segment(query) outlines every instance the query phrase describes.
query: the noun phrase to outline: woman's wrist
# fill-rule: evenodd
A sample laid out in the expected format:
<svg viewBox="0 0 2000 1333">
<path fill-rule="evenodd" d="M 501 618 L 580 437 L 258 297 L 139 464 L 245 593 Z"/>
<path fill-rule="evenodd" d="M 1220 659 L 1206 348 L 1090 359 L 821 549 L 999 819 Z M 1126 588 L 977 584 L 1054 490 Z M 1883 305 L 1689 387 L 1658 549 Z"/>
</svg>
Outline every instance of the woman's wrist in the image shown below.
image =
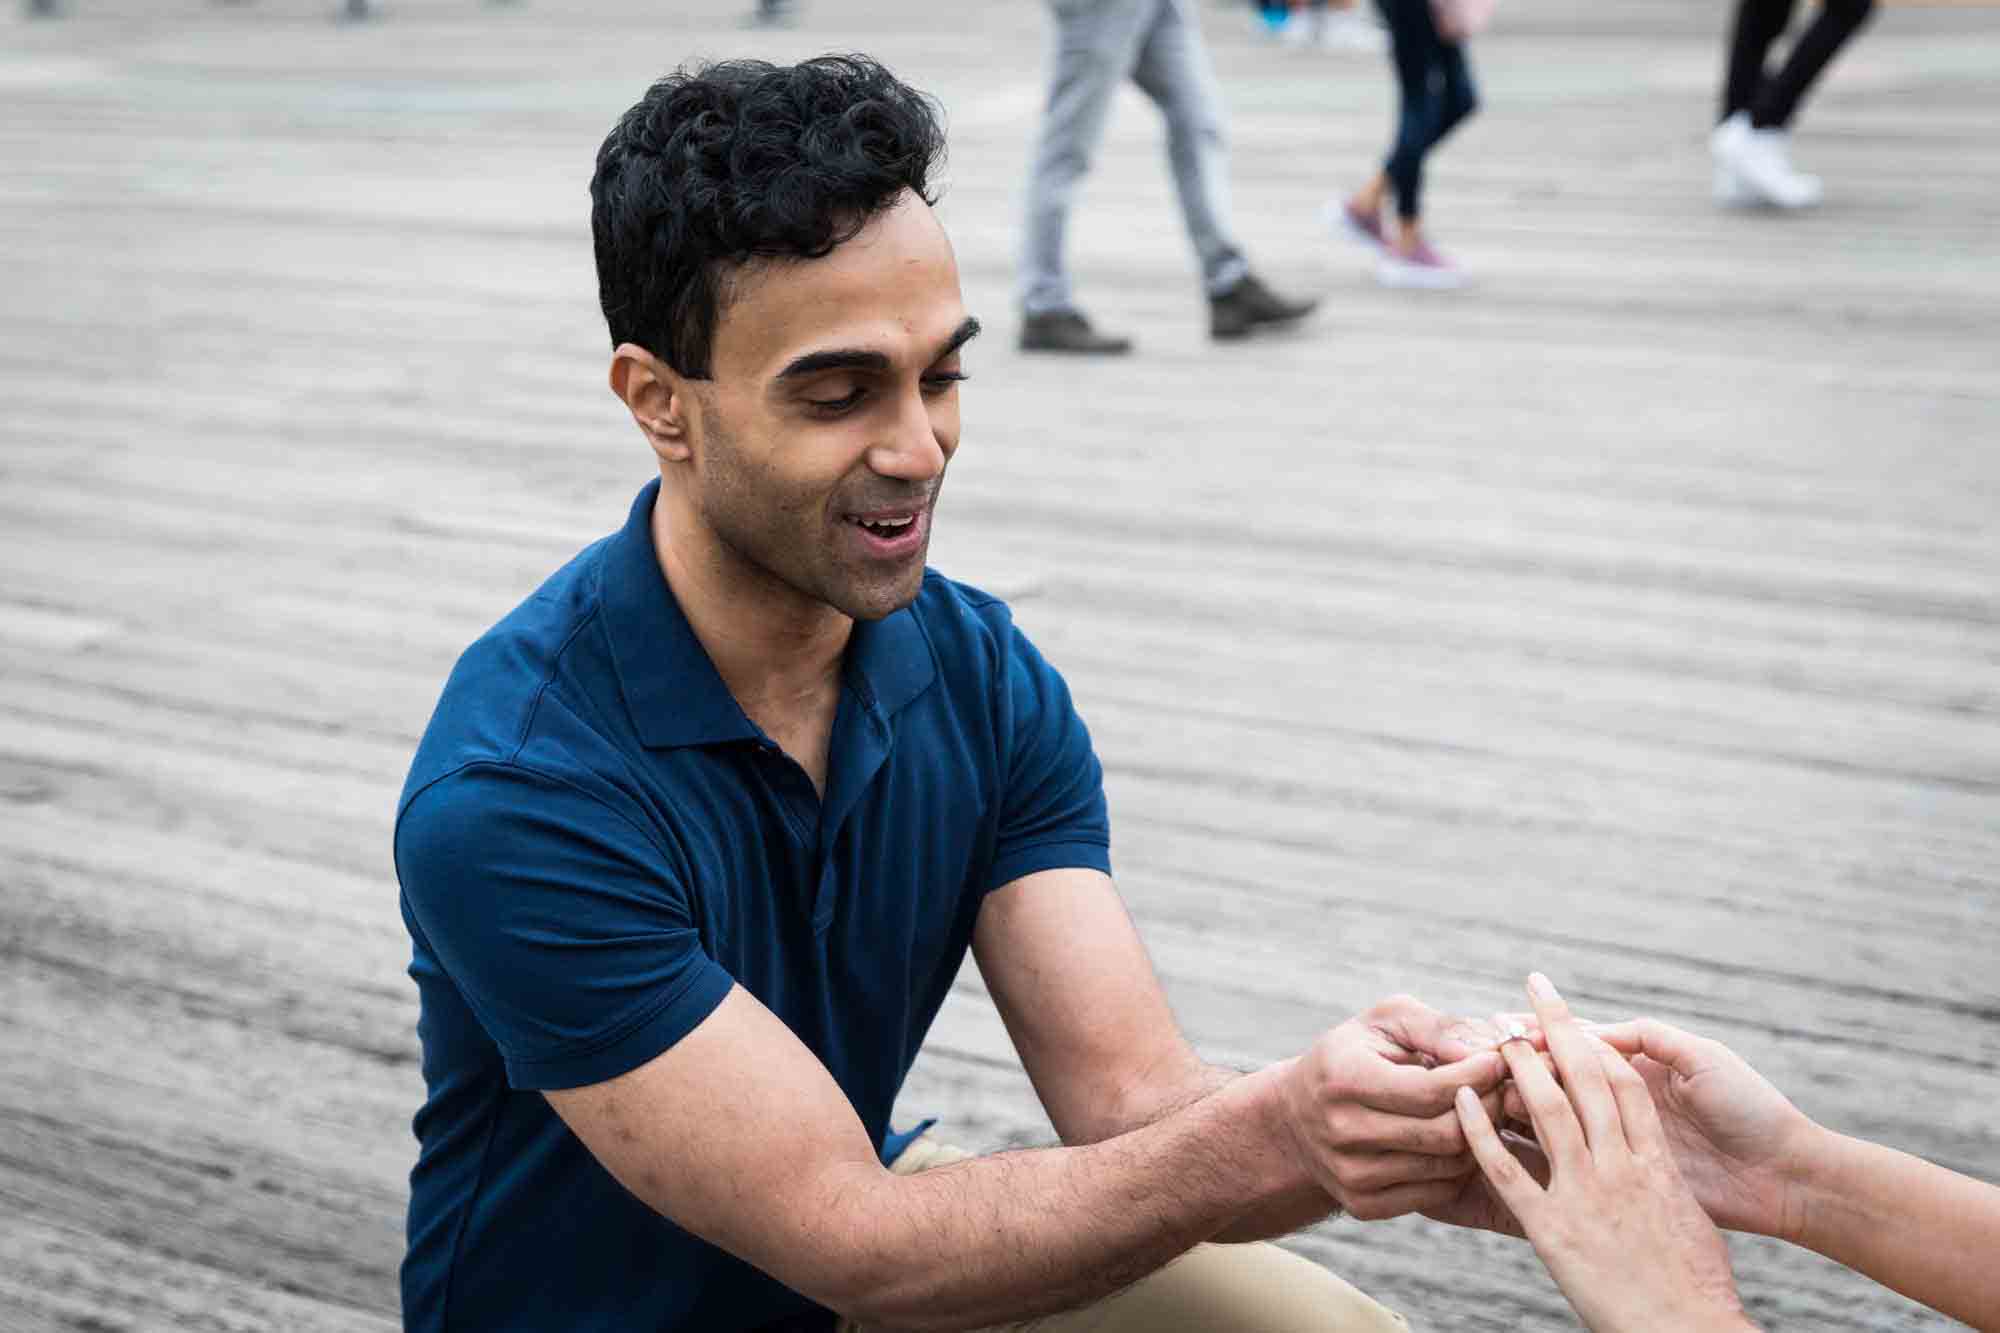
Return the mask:
<svg viewBox="0 0 2000 1333">
<path fill-rule="evenodd" d="M 1805 1118 L 1783 1157 L 1780 1172 L 1779 1214 L 1775 1229 L 1767 1233 L 1795 1245 L 1817 1250 L 1812 1241 L 1829 1214 L 1838 1211 L 1842 1191 L 1839 1183 L 1853 1142 Z"/>
</svg>

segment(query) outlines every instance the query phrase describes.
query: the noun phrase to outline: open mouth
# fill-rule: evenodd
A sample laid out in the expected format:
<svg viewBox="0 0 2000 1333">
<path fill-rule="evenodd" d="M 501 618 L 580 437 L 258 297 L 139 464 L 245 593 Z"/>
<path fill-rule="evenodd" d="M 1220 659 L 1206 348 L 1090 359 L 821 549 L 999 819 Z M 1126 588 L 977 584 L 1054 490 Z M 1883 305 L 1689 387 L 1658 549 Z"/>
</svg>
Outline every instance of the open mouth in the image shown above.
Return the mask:
<svg viewBox="0 0 2000 1333">
<path fill-rule="evenodd" d="M 845 520 L 856 529 L 864 552 L 873 557 L 887 559 L 904 559 L 921 550 L 923 545 L 925 521 L 923 510 L 912 510 L 899 512 L 847 515 Z"/>
<path fill-rule="evenodd" d="M 906 533 L 914 526 L 916 519 L 914 513 L 891 518 L 869 518 L 851 517 L 850 521 L 856 524 L 869 534 L 884 539 L 893 539 Z"/>
</svg>

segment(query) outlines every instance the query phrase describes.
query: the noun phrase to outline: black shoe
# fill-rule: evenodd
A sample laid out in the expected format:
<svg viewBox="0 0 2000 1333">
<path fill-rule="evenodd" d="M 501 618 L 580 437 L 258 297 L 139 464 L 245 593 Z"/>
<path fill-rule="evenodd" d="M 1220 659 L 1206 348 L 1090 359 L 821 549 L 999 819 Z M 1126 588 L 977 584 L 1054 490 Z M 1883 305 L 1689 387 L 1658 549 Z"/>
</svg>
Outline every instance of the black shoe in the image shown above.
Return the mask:
<svg viewBox="0 0 2000 1333">
<path fill-rule="evenodd" d="M 1089 355 L 1124 355 L 1132 349 L 1132 341 L 1127 338 L 1096 333 L 1081 312 L 1067 310 L 1024 315 L 1019 342 L 1020 350 Z"/>
<path fill-rule="evenodd" d="M 1235 339 L 1245 337 L 1255 328 L 1290 324 L 1300 320 L 1317 308 L 1318 300 L 1289 301 L 1276 295 L 1254 275 L 1247 274 L 1230 289 L 1210 299 L 1211 336 L 1216 339 Z"/>
</svg>

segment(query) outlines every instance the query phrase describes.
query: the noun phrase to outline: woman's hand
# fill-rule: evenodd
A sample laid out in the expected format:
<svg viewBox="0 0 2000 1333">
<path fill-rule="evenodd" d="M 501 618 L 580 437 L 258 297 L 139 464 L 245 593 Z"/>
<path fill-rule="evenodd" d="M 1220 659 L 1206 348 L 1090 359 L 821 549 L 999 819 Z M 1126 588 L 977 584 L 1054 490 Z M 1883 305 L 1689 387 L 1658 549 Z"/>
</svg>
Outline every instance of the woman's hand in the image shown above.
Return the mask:
<svg viewBox="0 0 2000 1333">
<path fill-rule="evenodd" d="M 1797 1182 L 1823 1131 L 1727 1046 L 1648 1018 L 1591 1029 L 1591 1033 L 1627 1056 L 1647 1084 L 1680 1172 L 1710 1217 L 1720 1226 L 1799 1241 L 1804 1211 Z"/>
<path fill-rule="evenodd" d="M 1528 1040 L 1510 1039 L 1501 1048 L 1552 1173 L 1544 1189 L 1503 1143 L 1486 1110 L 1470 1089 L 1461 1090 L 1455 1105 L 1468 1142 L 1491 1189 L 1520 1225 L 1565 1295 L 1594 1333 L 1646 1330 L 1738 1330 L 1754 1327 L 1742 1312 L 1723 1239 L 1677 1171 L 1666 1133 L 1644 1080 L 1614 1049 L 1582 1031 L 1545 977 L 1530 977 L 1529 992 L 1561 1086 Z"/>
</svg>

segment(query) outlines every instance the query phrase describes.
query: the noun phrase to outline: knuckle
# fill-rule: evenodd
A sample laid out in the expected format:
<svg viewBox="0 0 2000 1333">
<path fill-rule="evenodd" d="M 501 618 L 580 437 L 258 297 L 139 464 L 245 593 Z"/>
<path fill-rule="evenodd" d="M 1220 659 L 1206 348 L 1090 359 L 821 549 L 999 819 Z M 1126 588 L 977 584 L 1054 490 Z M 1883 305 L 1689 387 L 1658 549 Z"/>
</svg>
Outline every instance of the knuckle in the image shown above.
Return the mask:
<svg viewBox="0 0 2000 1333">
<path fill-rule="evenodd" d="M 1382 1203 L 1372 1197 L 1362 1196 L 1352 1200 L 1347 1207 L 1348 1214 L 1357 1220 L 1364 1221 L 1380 1220 L 1390 1215 Z"/>
<path fill-rule="evenodd" d="M 1455 1122 L 1449 1125 L 1431 1121 L 1417 1123 L 1409 1132 L 1403 1146 L 1412 1151 L 1441 1155 L 1464 1151 L 1465 1137 Z"/>
</svg>

